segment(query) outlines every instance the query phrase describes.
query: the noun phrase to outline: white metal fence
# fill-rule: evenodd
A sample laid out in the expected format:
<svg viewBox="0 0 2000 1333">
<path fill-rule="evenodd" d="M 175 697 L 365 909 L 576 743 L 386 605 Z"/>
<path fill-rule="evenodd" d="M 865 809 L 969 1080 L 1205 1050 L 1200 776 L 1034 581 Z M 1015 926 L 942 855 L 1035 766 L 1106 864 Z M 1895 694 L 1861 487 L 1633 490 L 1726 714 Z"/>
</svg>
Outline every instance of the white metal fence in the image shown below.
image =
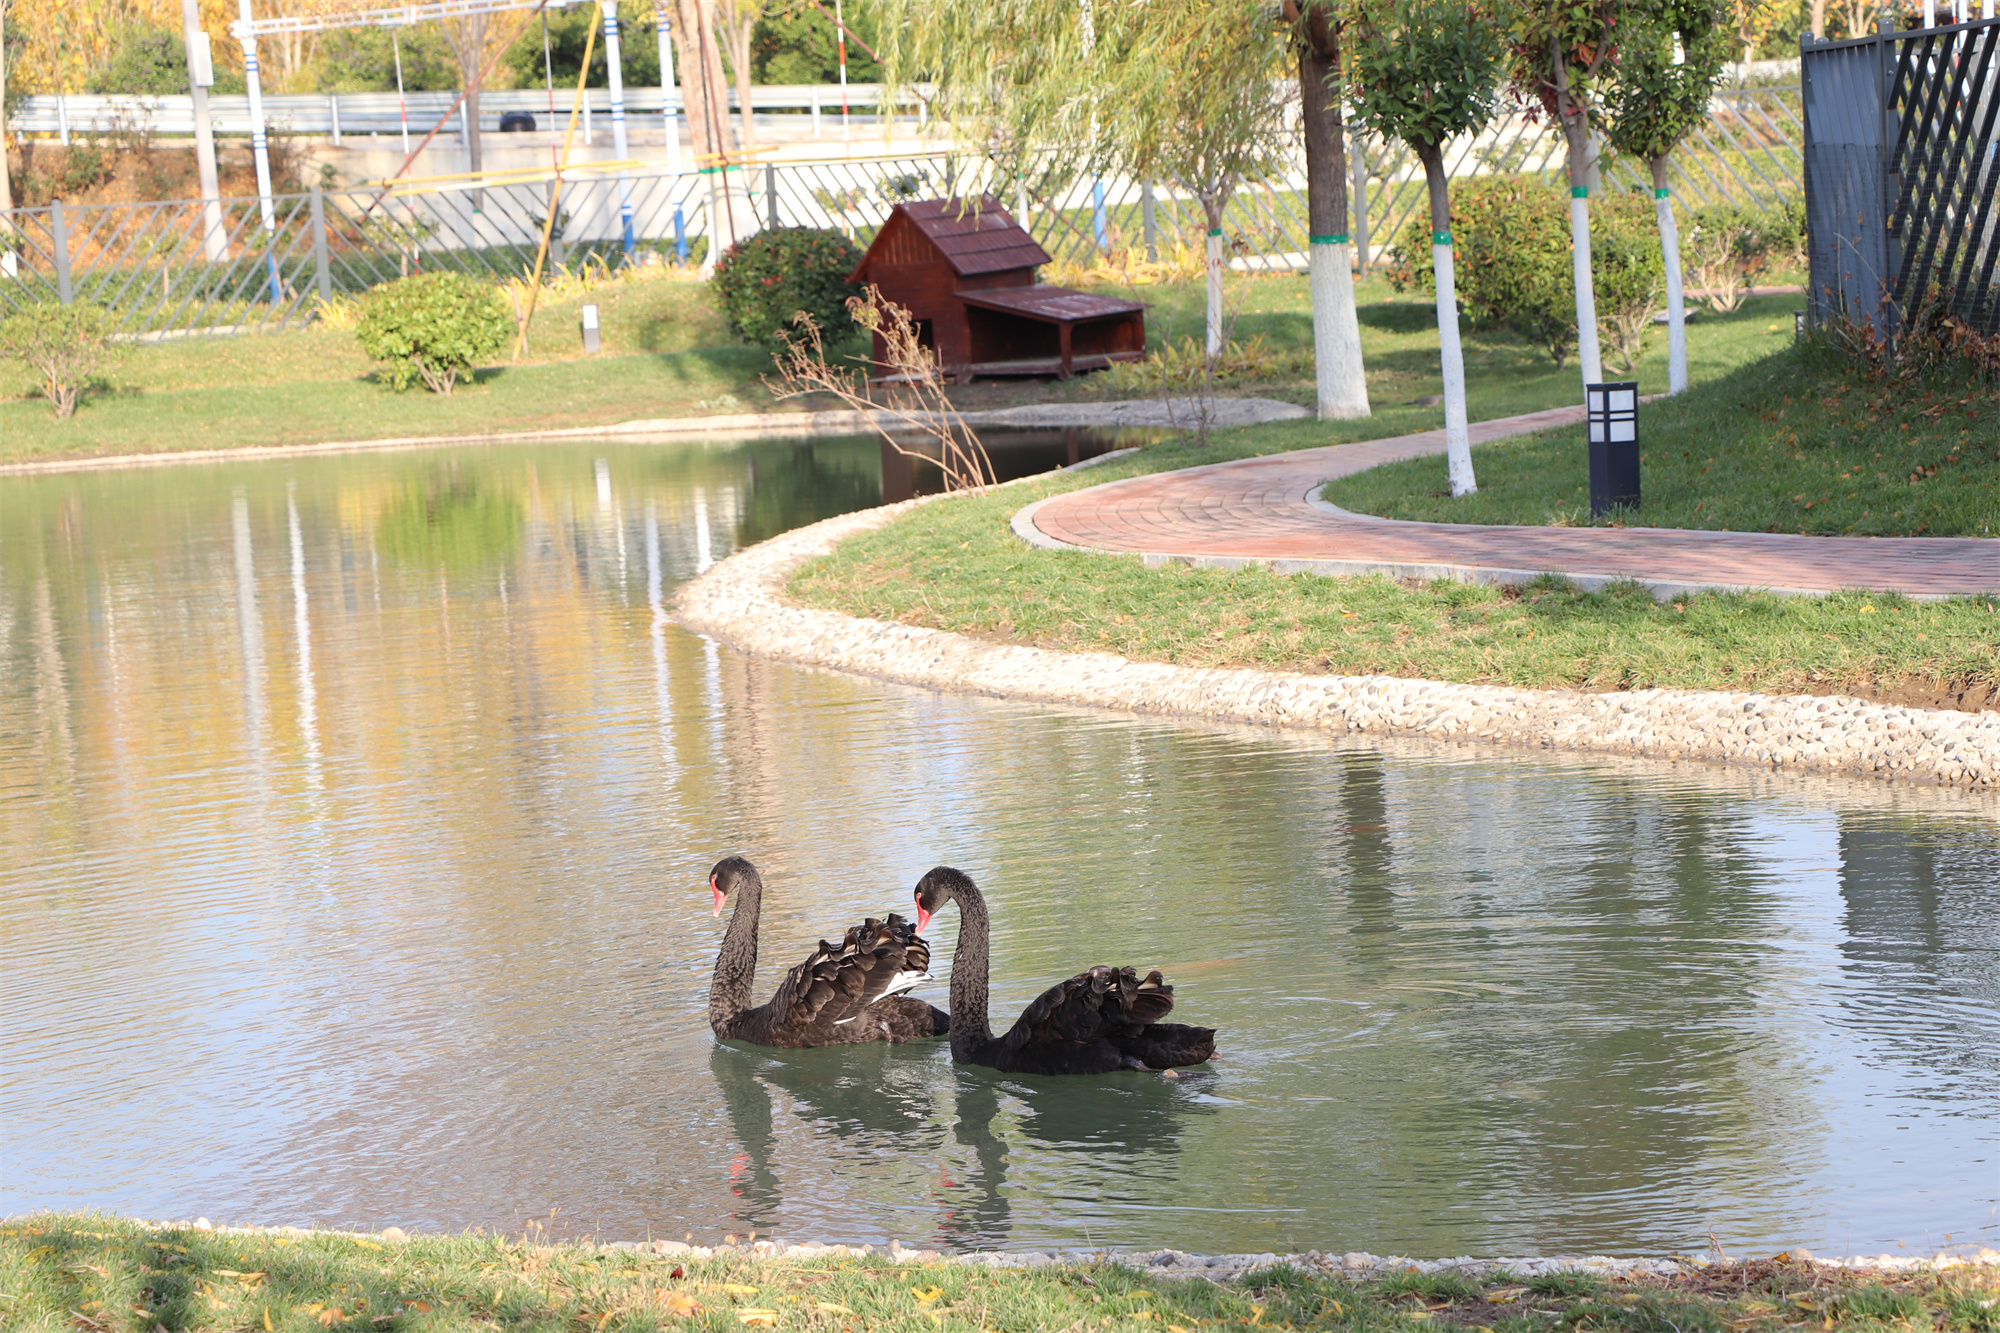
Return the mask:
<svg viewBox="0 0 2000 1333">
<path fill-rule="evenodd" d="M 554 185 L 537 181 L 295 193 L 276 197 L 270 227 L 262 225 L 256 199 L 233 199 L 212 210 L 197 200 L 23 209 L 0 215 L 0 309 L 41 301 L 93 301 L 112 310 L 122 331 L 138 336 L 281 327 L 312 318 L 316 299 L 353 293 L 409 272 L 448 268 L 497 277 L 518 277 L 531 270 Z M 552 236 L 558 265 L 686 263 L 698 258 L 714 232 L 733 239 L 765 225 L 834 227 L 865 245 L 896 203 L 915 199 L 992 191 L 1010 205 L 1054 258 L 1073 264 L 1115 251 L 1156 257 L 1176 246 L 1199 250 L 1207 226 L 1196 201 L 1168 185 L 1070 173 L 1009 181 L 984 157 L 942 153 L 759 165 L 716 176 L 653 169 L 579 175 L 565 182 Z M 1800 176 L 1795 89 L 1768 89 L 1719 96 L 1712 122 L 1675 158 L 1676 191 L 1685 204 L 1767 206 L 1798 197 Z M 1303 267 L 1308 246 L 1303 161 L 1238 189 L 1224 220 L 1235 267 L 1282 271 Z M 1358 140 L 1351 145 L 1353 230 L 1363 264 L 1380 260 L 1426 203 L 1422 172 L 1408 150 Z M 1564 159 L 1560 136 L 1518 114 L 1452 146 L 1446 158 L 1455 178 L 1503 172 L 1558 176 Z M 1602 179 L 1609 189 L 1651 188 L 1642 165 L 1605 160 Z"/>
<path fill-rule="evenodd" d="M 423 133 L 452 111 L 460 95 L 452 90 L 400 94 L 389 92 L 265 95 L 262 102 L 271 132 L 330 138 L 338 145 L 346 135 L 397 133 L 404 125 Z M 189 95 L 36 95 L 23 98 L 7 123 L 13 133 L 55 136 L 63 145 L 83 136 L 135 131 L 171 137 L 194 135 L 192 99 Z M 836 85 L 761 85 L 751 88 L 752 112 L 803 114 L 817 127 L 839 116 L 843 108 L 862 115 L 860 123 L 875 123 L 884 99 L 877 84 L 852 84 L 844 91 Z M 550 128 L 550 94 L 544 89 L 512 89 L 481 93 L 481 129 L 496 132 L 503 116 L 522 112 L 536 118 L 538 128 Z M 246 95 L 211 95 L 211 127 L 218 136 L 247 138 L 253 133 Z M 663 115 L 668 101 L 658 87 L 624 89 L 624 109 L 628 118 Z M 609 118 L 612 94 L 605 89 L 591 89 L 584 97 L 586 116 Z M 914 90 L 901 97 L 895 110 L 900 118 L 914 120 L 922 103 Z M 554 93 L 556 129 L 567 116 L 574 88 Z M 464 133 L 463 113 L 453 116 L 447 130 Z M 679 88 L 670 91 L 676 113 L 683 111 Z M 737 89 L 727 90 L 732 110 L 741 108 Z"/>
</svg>

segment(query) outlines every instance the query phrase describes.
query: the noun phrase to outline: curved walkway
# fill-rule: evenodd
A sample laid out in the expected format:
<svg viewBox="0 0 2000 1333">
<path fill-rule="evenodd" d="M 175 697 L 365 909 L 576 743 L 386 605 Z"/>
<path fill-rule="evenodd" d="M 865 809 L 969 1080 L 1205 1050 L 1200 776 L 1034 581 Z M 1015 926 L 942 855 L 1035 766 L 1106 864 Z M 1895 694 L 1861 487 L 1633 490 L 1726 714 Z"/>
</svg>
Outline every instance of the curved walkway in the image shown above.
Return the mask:
<svg viewBox="0 0 2000 1333">
<path fill-rule="evenodd" d="M 2000 591 L 2000 541 L 1976 538 L 1854 538 L 1642 528 L 1503 527 L 1402 521 L 1355 514 L 1317 499 L 1322 483 L 1391 461 L 1445 451 L 1442 430 L 1367 442 L 1291 452 L 1132 478 L 1049 498 L 1019 512 L 1015 532 L 1038 545 L 1141 554 L 1150 564 L 1176 561 L 1227 568 L 1262 562 L 1282 572 L 1358 573 L 1510 584 L 1557 572 L 1588 588 L 1623 579 L 1641 582 L 1662 598 L 1704 589 L 1759 589 L 1803 595 L 1862 588 L 1929 598 Z M 1471 429 L 1474 443 L 1580 423 L 1578 406 L 1479 423 Z"/>
</svg>

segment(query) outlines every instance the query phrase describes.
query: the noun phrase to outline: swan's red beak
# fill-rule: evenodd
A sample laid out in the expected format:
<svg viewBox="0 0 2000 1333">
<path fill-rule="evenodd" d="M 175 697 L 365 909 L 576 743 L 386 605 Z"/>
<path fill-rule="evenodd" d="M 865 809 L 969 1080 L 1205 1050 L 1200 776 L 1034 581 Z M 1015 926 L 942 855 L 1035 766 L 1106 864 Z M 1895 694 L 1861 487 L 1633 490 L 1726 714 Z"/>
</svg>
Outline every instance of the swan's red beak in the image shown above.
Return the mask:
<svg viewBox="0 0 2000 1333">
<path fill-rule="evenodd" d="M 708 884 L 713 894 L 713 903 L 712 916 L 719 916 L 725 902 L 726 892 L 717 886 L 712 877 Z"/>
<path fill-rule="evenodd" d="M 916 930 L 921 933 L 925 929 L 932 917 L 932 913 L 919 904 L 917 908 L 917 917 Z"/>
</svg>

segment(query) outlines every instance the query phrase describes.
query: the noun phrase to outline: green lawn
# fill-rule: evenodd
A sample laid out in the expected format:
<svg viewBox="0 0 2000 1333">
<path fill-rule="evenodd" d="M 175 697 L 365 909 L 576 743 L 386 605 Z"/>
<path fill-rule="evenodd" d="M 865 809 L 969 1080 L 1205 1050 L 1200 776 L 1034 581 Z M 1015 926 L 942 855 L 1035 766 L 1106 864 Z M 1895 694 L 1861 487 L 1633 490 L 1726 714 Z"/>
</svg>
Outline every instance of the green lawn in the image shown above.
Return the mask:
<svg viewBox="0 0 2000 1333">
<path fill-rule="evenodd" d="M 1966 376 L 1940 376 L 1913 389 L 1870 379 L 1831 350 L 1790 346 L 1736 369 L 1699 391 L 1641 408 L 1642 506 L 1597 521 L 1651 526 L 1824 534 L 1993 536 L 2000 525 L 2000 390 Z M 1391 464 L 1329 483 L 1326 498 L 1354 511 L 1405 519 L 1484 524 L 1589 524 L 1587 447 L 1580 427 L 1492 443 L 1473 450 L 1479 493 L 1454 500 L 1440 484 L 1440 463 L 1427 459 Z"/>
<path fill-rule="evenodd" d="M 1589 1330 L 1597 1333 L 1872 1333 L 1915 1328 L 1945 1333 L 1995 1333 L 2000 1280 L 1990 1266 L 1907 1272 L 1838 1269 L 1780 1259 L 1719 1264 L 1670 1278 L 1618 1280 L 1573 1270 L 1528 1277 L 1401 1271 L 1362 1280 L 1282 1265 L 1226 1282 L 1164 1279 L 1107 1262 L 1011 1271 L 940 1262 L 892 1263 L 884 1257 L 756 1259 L 724 1252 L 708 1259 L 583 1245 L 543 1245 L 480 1234 L 391 1240 L 322 1233 L 255 1235 L 145 1226 L 100 1215 L 40 1215 L 17 1219 L 0 1232 L 0 1300 L 7 1328 L 24 1333 L 180 1333 L 184 1330 L 246 1330 L 250 1333 L 445 1333 L 502 1328 L 528 1333 L 623 1333 L 672 1328 L 727 1333 L 766 1328 L 852 1333 L 1067 1333 L 1108 1330 L 1184 1333 L 1221 1328 L 1383 1331 L 1449 1328 L 1501 1333 Z"/>
<path fill-rule="evenodd" d="M 1703 593 L 1663 605 L 1637 586 L 1592 593 L 1549 578 L 1524 588 L 1275 574 L 1263 569 L 1148 568 L 1133 557 L 1028 548 L 1008 528 L 1012 513 L 1035 499 L 1128 475 L 1301 447 L 1324 434 L 1317 423 L 1287 423 L 1221 434 L 1208 448 L 1169 442 L 1099 467 L 924 506 L 883 529 L 851 539 L 802 569 L 791 587 L 798 601 L 827 609 L 1057 649 L 1105 651 L 1148 661 L 1602 691 L 1662 687 L 1853 695 L 1940 707 L 2000 707 L 2000 600 L 1915 602 L 1891 596 L 1846 594 L 1823 598 Z"/>
<path fill-rule="evenodd" d="M 761 384 L 769 360 L 731 335 L 703 285 L 684 279 L 650 277 L 550 301 L 536 315 L 527 359 L 482 370 L 479 382 L 445 398 L 422 392 L 393 393 L 376 385 L 351 333 L 320 326 L 274 335 L 179 340 L 127 348 L 72 421 L 57 421 L 21 365 L 0 361 L 0 462 L 59 454 L 94 455 L 607 425 L 629 420 L 831 405 L 778 403 Z M 1377 419 L 1338 438 L 1364 438 L 1439 424 L 1442 410 L 1405 405 L 1440 390 L 1431 305 L 1373 280 L 1361 287 L 1364 346 Z M 1256 348 L 1257 372 L 1235 378 L 1222 389 L 1311 403 L 1309 295 L 1303 275 L 1233 276 L 1227 285 L 1237 339 Z M 1578 379 L 1509 335 L 1474 331 L 1467 336 L 1468 380 L 1474 417 L 1501 415 L 1580 397 Z M 1730 318 L 1695 327 L 1693 361 L 1697 378 L 1723 374 L 1779 342 L 1771 329 L 1790 327 L 1787 298 L 1769 298 Z M 1069 381 L 980 382 L 954 394 L 968 408 L 1140 393 L 1111 375 Z M 1151 305 L 1149 335 L 1154 344 L 1199 336 L 1203 289 L 1199 283 L 1129 289 Z M 579 310 L 586 298 L 600 304 L 605 349 L 593 358 L 580 353 Z M 1649 384 L 1665 378 L 1661 338 L 1638 371 Z"/>
</svg>

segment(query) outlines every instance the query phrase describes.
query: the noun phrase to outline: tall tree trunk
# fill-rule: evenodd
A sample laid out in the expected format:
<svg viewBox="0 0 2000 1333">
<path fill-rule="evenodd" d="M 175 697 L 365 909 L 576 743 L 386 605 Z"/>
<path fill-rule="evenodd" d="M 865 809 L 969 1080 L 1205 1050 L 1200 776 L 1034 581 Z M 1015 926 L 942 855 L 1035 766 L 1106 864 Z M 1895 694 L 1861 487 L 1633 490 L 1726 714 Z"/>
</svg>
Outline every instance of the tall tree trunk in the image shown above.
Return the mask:
<svg viewBox="0 0 2000 1333">
<path fill-rule="evenodd" d="M 480 98 L 485 70 L 488 34 L 491 18 L 490 14 L 474 14 L 443 21 L 442 27 L 460 70 L 470 171 L 476 175 L 483 170 Z M 476 211 L 483 206 L 482 194 L 476 190 L 472 196 L 473 206 Z"/>
<path fill-rule="evenodd" d="M 718 16 L 724 43 L 738 93 L 742 143 L 747 150 L 754 150 L 757 143 L 751 102 L 753 39 L 758 16 L 755 7 L 732 3 L 722 8 Z"/>
<path fill-rule="evenodd" d="M 1314 6 L 1305 16 L 1305 39 L 1299 43 L 1298 57 L 1308 196 L 1309 266 L 1314 334 L 1318 416 L 1322 419 L 1362 418 L 1371 415 L 1360 343 L 1350 261 L 1349 210 L 1346 151 L 1339 97 L 1337 36 L 1323 6 Z"/>
<path fill-rule="evenodd" d="M 1551 38 L 1551 53 L 1554 63 L 1557 108 L 1567 147 L 1573 256 L 1573 279 L 1578 332 L 1579 361 L 1584 385 L 1602 382 L 1602 365 L 1594 298 L 1589 213 L 1590 146 L 1588 117 L 1570 95 L 1566 56 L 1556 39 Z"/>
<path fill-rule="evenodd" d="M 1208 225 L 1206 240 L 1206 272 L 1205 353 L 1210 359 L 1219 356 L 1225 346 L 1224 329 L 1222 276 L 1226 262 L 1224 251 L 1222 224 L 1229 192 L 1226 187 L 1220 190 L 1203 190 L 1199 196 Z"/>
<path fill-rule="evenodd" d="M 1667 176 L 1668 157 L 1663 156 L 1650 162 L 1665 269 L 1669 338 L 1669 392 L 1676 395 L 1688 387 L 1684 289 L 1676 221 Z"/>
<path fill-rule="evenodd" d="M 1432 246 L 1446 426 L 1447 454 L 1451 494 L 1456 497 L 1474 493 L 1477 489 L 1470 449 L 1463 357 L 1460 343 L 1447 183 L 1441 145 L 1412 145 L 1424 167 L 1433 235 Z"/>
<path fill-rule="evenodd" d="M 727 169 L 737 152 L 728 114 L 728 101 L 717 34 L 714 0 L 676 0 L 682 46 L 679 70 L 698 166 L 707 185 L 708 236 L 702 271 L 708 275 L 723 250 L 755 228 L 750 218 L 740 217 Z"/>
<path fill-rule="evenodd" d="M 14 206 L 6 150 L 7 131 L 4 122 L 0 122 L 0 212 L 11 210 Z M 0 0 L 0 106 L 5 106 L 6 75 L 8 52 L 5 39 L 6 22 L 12 8 L 8 0 Z M 6 233 L 0 236 L 0 248 L 11 244 L 11 224 Z M 12 250 L 7 248 L 6 253 L 12 255 Z"/>
</svg>

